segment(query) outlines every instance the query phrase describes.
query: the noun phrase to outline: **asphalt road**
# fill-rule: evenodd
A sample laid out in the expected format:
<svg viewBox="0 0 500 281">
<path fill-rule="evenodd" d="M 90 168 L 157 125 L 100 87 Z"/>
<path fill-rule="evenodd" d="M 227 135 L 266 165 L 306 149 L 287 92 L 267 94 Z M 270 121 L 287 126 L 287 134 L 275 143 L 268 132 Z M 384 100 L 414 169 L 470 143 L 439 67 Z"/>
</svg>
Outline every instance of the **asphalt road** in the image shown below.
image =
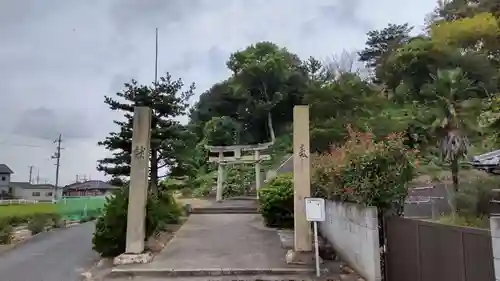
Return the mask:
<svg viewBox="0 0 500 281">
<path fill-rule="evenodd" d="M 10 251 L 0 254 L 0 281 L 78 281 L 82 280 L 81 273 L 93 264 L 97 259 L 97 254 L 93 252 L 91 240 L 95 225 L 92 221 L 81 225 L 39 234 L 20 246 Z"/>
</svg>

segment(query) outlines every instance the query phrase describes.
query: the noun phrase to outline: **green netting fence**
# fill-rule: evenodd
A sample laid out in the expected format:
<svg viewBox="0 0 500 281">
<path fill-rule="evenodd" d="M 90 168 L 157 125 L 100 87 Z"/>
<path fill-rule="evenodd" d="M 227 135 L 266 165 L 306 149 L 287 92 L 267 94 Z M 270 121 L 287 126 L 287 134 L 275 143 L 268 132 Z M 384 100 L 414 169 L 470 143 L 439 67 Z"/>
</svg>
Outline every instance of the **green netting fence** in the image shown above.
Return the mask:
<svg viewBox="0 0 500 281">
<path fill-rule="evenodd" d="M 106 196 L 91 196 L 87 197 L 66 197 L 62 198 L 56 203 L 58 212 L 64 219 L 69 220 L 81 220 L 82 218 L 95 217 L 99 216 L 102 214 L 106 200 Z"/>
</svg>

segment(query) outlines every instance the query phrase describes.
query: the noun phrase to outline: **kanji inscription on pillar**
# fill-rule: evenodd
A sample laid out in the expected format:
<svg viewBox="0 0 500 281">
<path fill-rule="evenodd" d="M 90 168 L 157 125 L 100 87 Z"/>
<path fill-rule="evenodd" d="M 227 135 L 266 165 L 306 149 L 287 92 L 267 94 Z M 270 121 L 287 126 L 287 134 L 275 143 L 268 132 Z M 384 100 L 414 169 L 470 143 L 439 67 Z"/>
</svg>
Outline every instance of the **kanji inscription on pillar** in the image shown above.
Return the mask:
<svg viewBox="0 0 500 281">
<path fill-rule="evenodd" d="M 309 158 L 308 157 L 307 152 L 305 148 L 305 146 L 306 145 L 302 144 L 300 146 L 299 153 L 299 157 L 303 159 Z"/>
<path fill-rule="evenodd" d="M 140 160 L 144 160 L 146 156 L 146 150 L 144 146 L 136 146 L 133 152 L 135 158 Z"/>
</svg>

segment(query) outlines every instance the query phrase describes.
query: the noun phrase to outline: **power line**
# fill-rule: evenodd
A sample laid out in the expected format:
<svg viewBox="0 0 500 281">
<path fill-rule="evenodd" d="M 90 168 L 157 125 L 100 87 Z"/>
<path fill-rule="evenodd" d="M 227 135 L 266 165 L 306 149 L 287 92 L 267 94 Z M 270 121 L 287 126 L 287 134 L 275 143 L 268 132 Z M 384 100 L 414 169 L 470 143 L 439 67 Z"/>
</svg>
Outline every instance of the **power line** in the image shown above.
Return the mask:
<svg viewBox="0 0 500 281">
<path fill-rule="evenodd" d="M 28 147 L 39 148 L 43 148 L 43 146 L 38 145 L 24 144 L 16 143 L 12 143 L 4 141 L 0 141 L 0 145 L 3 146 L 13 146 Z"/>
<path fill-rule="evenodd" d="M 61 151 L 62 147 L 61 146 L 62 140 L 62 136 L 63 135 L 59 134 L 59 137 L 53 142 L 57 144 L 56 151 L 51 157 L 52 159 L 56 159 L 56 170 L 55 189 L 55 198 L 57 201 L 59 179 L 60 159 L 61 155 Z"/>
</svg>

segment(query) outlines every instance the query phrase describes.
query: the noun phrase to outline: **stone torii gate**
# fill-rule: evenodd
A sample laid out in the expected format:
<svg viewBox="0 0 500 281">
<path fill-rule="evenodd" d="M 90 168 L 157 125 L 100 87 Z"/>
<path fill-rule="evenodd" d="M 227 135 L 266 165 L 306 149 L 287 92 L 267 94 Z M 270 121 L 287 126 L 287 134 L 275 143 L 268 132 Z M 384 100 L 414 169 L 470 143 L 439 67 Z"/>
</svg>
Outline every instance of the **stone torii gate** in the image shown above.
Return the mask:
<svg viewBox="0 0 500 281">
<path fill-rule="evenodd" d="M 126 252 L 114 259 L 114 264 L 139 263 L 146 263 L 152 259 L 152 255 L 144 252 L 146 208 L 149 167 L 149 157 L 147 157 L 150 146 L 151 109 L 147 107 L 136 107 L 134 110 L 130 182 L 127 220 L 126 241 Z M 304 199 L 311 195 L 310 188 L 309 117 L 309 106 L 295 106 L 294 110 L 293 125 L 294 199 L 294 249 L 287 252 L 286 259 L 288 263 L 313 263 L 311 227 L 306 218 Z M 262 151 L 274 143 L 274 135 L 272 135 L 272 142 L 254 145 L 218 146 L 209 146 L 205 147 L 216 157 L 209 157 L 209 161 L 219 163 L 217 190 L 217 199 L 222 201 L 223 181 L 223 166 L 229 164 L 254 164 L 256 172 L 256 188 L 259 189 L 261 181 L 260 176 L 260 164 L 262 160 L 270 159 L 270 155 L 261 155 Z M 249 153 L 251 155 L 242 155 L 242 152 Z"/>
<path fill-rule="evenodd" d="M 209 152 L 209 162 L 216 163 L 218 164 L 216 199 L 218 202 L 222 201 L 223 189 L 223 184 L 225 179 L 224 166 L 234 164 L 254 164 L 255 168 L 255 177 L 257 196 L 258 198 L 258 191 L 261 186 L 261 162 L 265 160 L 270 160 L 272 156 L 260 154 L 262 151 L 270 147 L 275 142 L 262 143 L 264 144 L 248 145 L 218 146 L 204 146 Z"/>
</svg>

